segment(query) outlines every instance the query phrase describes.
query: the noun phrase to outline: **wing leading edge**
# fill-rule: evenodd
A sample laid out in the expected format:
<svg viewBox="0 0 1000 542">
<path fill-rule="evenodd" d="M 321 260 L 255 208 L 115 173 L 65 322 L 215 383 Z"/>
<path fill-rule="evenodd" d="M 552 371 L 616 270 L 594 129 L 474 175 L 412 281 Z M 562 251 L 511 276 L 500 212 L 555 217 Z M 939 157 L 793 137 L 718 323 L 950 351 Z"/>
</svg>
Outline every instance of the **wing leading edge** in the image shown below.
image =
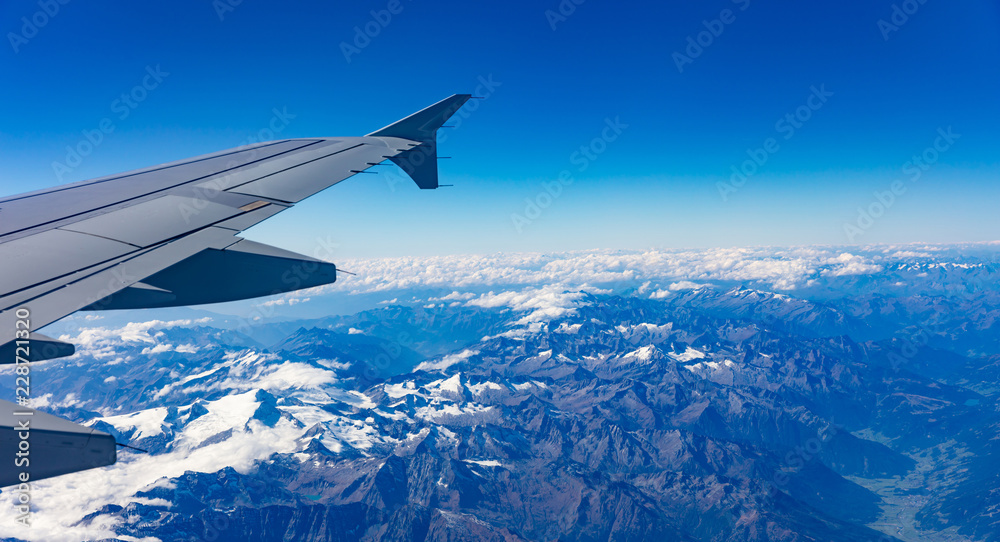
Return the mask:
<svg viewBox="0 0 1000 542">
<path fill-rule="evenodd" d="M 242 239 L 237 234 L 306 198 L 388 159 L 397 164 L 423 189 L 438 188 L 436 132 L 472 96 L 459 93 L 366 136 L 282 140 L 248 146 L 112 176 L 0 199 L 0 346 L 0 363 L 52 359 L 73 354 L 73 346 L 33 332 L 78 310 L 100 310 L 159 307 L 220 302 L 277 294 L 335 282 L 337 274 L 334 264 Z M 113 452 L 84 466 L 68 463 L 35 472 L 45 477 L 114 463 Z M 10 437 L 10 424 L 0 424 L 0 443 Z M 15 341 L 27 326 L 31 332 L 27 343 Z M 0 414 L 15 407 L 10 403 L 0 402 Z M 30 353 L 16 347 L 28 345 Z"/>
</svg>

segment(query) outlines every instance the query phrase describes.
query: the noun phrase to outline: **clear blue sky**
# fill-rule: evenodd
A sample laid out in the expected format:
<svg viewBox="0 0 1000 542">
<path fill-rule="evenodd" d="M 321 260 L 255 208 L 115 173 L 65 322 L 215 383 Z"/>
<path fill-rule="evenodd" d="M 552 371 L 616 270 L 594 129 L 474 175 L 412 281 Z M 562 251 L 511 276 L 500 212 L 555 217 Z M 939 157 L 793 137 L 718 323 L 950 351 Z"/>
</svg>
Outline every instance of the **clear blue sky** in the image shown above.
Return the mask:
<svg viewBox="0 0 1000 542">
<path fill-rule="evenodd" d="M 652 3 L 585 0 L 563 17 L 557 0 L 534 2 L 290 2 L 238 0 L 103 2 L 67 1 L 53 16 L 39 15 L 47 1 L 8 0 L 0 4 L 0 67 L 0 193 L 13 194 L 242 145 L 272 122 L 275 108 L 293 115 L 278 137 L 362 135 L 453 93 L 482 92 L 480 78 L 498 83 L 442 145 L 442 182 L 458 186 L 430 192 L 374 175 L 356 177 L 253 230 L 253 238 L 310 253 L 319 237 L 340 244 L 334 257 L 380 256 L 582 249 L 992 240 L 1000 238 L 1000 104 L 1000 13 L 994 1 L 918 1 L 768 2 L 757 0 Z M 107 117 L 115 127 L 78 166 L 57 176 L 52 167 Z M 900 191 L 884 214 L 848 236 L 843 224 L 859 226 L 858 207 L 880 209 L 874 192 L 889 192 L 898 178 Z M 564 169 L 575 179 L 530 222 L 512 220 L 515 214 L 531 219 L 526 199 L 548 204 L 542 183 L 555 181 Z M 723 186 L 754 149 L 767 160 L 739 186 Z M 151 89 L 133 108 L 118 100 L 159 66 L 162 81 L 145 78 Z M 927 169 L 916 179 L 906 162 L 938 143 Z M 582 171 L 581 144 L 601 151 Z M 619 134 L 604 129 L 609 118 L 627 125 Z M 376 37 L 356 42 L 356 29 L 367 27 Z M 807 121 L 776 122 L 796 112 Z M 618 135 L 611 143 L 592 142 L 603 134 Z M 937 139 L 950 126 L 958 140 Z M 809 99 L 814 87 L 833 95 Z"/>
</svg>

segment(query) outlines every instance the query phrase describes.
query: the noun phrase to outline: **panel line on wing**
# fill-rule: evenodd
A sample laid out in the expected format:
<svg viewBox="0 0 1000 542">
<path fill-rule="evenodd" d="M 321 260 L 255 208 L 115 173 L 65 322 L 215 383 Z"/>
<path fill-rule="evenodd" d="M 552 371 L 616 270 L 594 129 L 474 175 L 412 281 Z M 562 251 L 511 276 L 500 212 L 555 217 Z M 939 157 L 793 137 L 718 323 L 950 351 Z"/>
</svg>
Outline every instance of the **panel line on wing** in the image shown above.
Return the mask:
<svg viewBox="0 0 1000 542">
<path fill-rule="evenodd" d="M 63 231 L 67 231 L 80 234 L 107 240 L 121 243 L 129 245 L 137 249 L 141 249 L 146 248 L 123 240 L 101 235 L 95 233 L 76 230 L 65 228 L 55 228 L 58 230 Z"/>
<path fill-rule="evenodd" d="M 359 144 L 346 148 L 337 151 L 308 161 L 303 162 L 276 172 L 235 185 L 227 188 L 226 191 L 232 191 L 237 188 L 244 186 L 251 183 L 256 182 L 281 173 L 327 158 L 364 146 L 364 142 Z M 277 200 L 287 203 L 296 203 L 290 201 L 282 200 Z"/>
</svg>

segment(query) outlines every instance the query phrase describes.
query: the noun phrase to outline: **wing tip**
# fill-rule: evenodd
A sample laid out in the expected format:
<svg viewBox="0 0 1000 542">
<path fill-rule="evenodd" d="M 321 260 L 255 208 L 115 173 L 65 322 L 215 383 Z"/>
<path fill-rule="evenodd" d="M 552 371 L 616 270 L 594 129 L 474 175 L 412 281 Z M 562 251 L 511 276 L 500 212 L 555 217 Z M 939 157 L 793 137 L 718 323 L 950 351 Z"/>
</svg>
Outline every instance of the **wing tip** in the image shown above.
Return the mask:
<svg viewBox="0 0 1000 542">
<path fill-rule="evenodd" d="M 392 157 L 391 160 L 404 170 L 414 181 L 420 189 L 435 189 L 439 187 L 438 176 L 436 132 L 471 98 L 472 94 L 455 94 L 368 135 L 372 137 L 395 137 L 420 142 L 415 147 Z"/>
<path fill-rule="evenodd" d="M 471 98 L 472 94 L 455 94 L 414 113 L 396 122 L 369 134 L 370 137 L 397 137 L 417 141 L 425 142 L 433 139 L 438 129 Z"/>
</svg>

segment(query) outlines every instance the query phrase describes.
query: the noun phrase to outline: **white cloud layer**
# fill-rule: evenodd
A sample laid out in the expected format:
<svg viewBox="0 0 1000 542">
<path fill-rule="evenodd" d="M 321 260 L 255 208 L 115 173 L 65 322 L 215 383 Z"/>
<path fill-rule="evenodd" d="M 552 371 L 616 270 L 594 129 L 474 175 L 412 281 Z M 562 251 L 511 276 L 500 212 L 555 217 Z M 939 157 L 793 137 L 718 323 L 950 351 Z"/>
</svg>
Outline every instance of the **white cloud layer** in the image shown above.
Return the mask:
<svg viewBox="0 0 1000 542">
<path fill-rule="evenodd" d="M 886 254 L 869 250 L 846 251 L 841 248 L 808 247 L 781 249 L 763 247 L 695 250 L 651 250 L 642 252 L 602 250 L 553 254 L 498 254 L 482 256 L 456 256 L 346 260 L 340 263 L 357 272 L 357 276 L 345 278 L 337 283 L 310 290 L 309 295 L 338 291 L 359 294 L 419 288 L 445 288 L 461 290 L 507 286 L 558 285 L 570 288 L 586 285 L 636 285 L 648 280 L 673 281 L 680 287 L 694 287 L 696 281 L 721 281 L 760 282 L 779 290 L 792 290 L 823 276 L 840 276 L 878 273 Z M 456 291 L 450 299 L 461 300 L 462 293 Z"/>
<path fill-rule="evenodd" d="M 491 292 L 547 287 L 569 291 L 598 287 L 616 291 L 632 290 L 645 297 L 656 299 L 667 298 L 676 292 L 721 283 L 738 284 L 769 291 L 793 291 L 827 284 L 831 281 L 881 274 L 894 266 L 963 267 L 969 262 L 1000 262 L 1000 242 L 943 245 L 914 244 L 898 245 L 770 247 L 696 249 L 653 249 L 644 251 L 596 250 L 559 253 L 523 253 L 338 260 L 337 264 L 352 270 L 356 275 L 342 277 L 333 284 L 286 294 L 257 307 L 267 309 L 316 300 L 325 295 L 362 295 L 370 297 L 372 305 L 419 302 L 429 290 L 434 292 L 426 301 L 425 307 L 456 305 L 475 299 Z M 441 290 L 452 292 L 440 298 Z"/>
</svg>

